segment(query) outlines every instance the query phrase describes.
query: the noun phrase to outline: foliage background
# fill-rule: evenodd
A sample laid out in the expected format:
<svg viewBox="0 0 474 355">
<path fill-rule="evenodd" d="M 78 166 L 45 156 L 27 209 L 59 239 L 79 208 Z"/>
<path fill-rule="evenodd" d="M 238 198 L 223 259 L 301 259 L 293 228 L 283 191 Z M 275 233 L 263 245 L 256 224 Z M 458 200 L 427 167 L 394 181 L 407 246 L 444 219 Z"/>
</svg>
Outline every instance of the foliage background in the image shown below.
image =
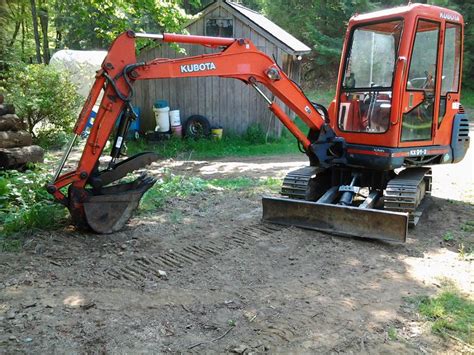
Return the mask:
<svg viewBox="0 0 474 355">
<path fill-rule="evenodd" d="M 75 49 L 106 49 L 116 35 L 128 29 L 152 32 L 181 32 L 186 22 L 201 9 L 211 3 L 212 0 L 24 0 L 0 0 L 0 71 L 5 76 L 10 64 L 15 62 L 32 63 L 47 63 L 53 52 L 64 48 Z M 407 4 L 405 0 L 235 0 L 252 9 L 259 11 L 307 44 L 314 50 L 305 60 L 304 85 L 308 88 L 333 85 L 339 61 L 345 30 L 349 19 L 353 14 Z M 466 23 L 465 42 L 464 78 L 474 77 L 474 30 L 470 23 L 474 18 L 474 2 L 466 0 L 427 0 L 421 2 L 443 6 L 459 11 L 464 17 Z M 464 88 L 474 88 L 474 84 L 464 79 Z M 140 46 L 147 44 L 142 42 Z"/>
</svg>

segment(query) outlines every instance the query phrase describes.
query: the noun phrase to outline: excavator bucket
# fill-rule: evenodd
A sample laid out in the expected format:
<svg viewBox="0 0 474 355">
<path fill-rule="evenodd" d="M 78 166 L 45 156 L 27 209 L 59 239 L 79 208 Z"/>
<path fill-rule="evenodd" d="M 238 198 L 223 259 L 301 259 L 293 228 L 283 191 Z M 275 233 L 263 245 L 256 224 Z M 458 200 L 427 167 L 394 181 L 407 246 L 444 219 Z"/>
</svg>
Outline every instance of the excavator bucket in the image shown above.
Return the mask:
<svg viewBox="0 0 474 355">
<path fill-rule="evenodd" d="M 103 188 L 97 193 L 91 193 L 83 204 L 85 222 L 93 231 L 103 234 L 109 234 L 118 231 L 123 228 L 139 205 L 140 199 L 147 190 L 153 186 L 156 180 L 150 177 L 142 177 L 133 182 L 129 183 L 116 185 Z"/>
<path fill-rule="evenodd" d="M 88 189 L 83 196 L 81 216 L 85 225 L 97 233 L 108 234 L 115 232 L 123 228 L 137 208 L 142 197 L 145 192 L 154 185 L 157 179 L 144 175 L 142 175 L 133 182 L 113 184 L 132 172 L 145 167 L 155 161 L 159 158 L 156 153 L 148 152 L 144 152 L 133 156 L 114 165 L 112 169 L 101 172 L 95 178 L 91 180 L 92 189 Z"/>
<path fill-rule="evenodd" d="M 119 181 L 130 173 L 143 168 L 158 159 L 158 155 L 154 153 L 141 153 L 124 160 L 114 165 L 110 168 L 97 173 L 92 177 L 88 181 L 91 188 L 79 188 L 72 186 L 69 187 L 68 198 L 68 205 L 74 224 L 83 229 L 91 229 L 97 233 L 106 234 L 115 232 L 123 228 L 138 206 L 143 194 L 155 184 L 156 179 L 143 174 L 132 182 L 120 183 Z"/>
<path fill-rule="evenodd" d="M 367 208 L 321 203 L 295 199 L 264 196 L 262 200 L 263 206 L 263 221 L 278 224 L 295 226 L 343 236 L 360 237 L 395 242 L 406 242 L 408 227 L 408 214 Z"/>
</svg>

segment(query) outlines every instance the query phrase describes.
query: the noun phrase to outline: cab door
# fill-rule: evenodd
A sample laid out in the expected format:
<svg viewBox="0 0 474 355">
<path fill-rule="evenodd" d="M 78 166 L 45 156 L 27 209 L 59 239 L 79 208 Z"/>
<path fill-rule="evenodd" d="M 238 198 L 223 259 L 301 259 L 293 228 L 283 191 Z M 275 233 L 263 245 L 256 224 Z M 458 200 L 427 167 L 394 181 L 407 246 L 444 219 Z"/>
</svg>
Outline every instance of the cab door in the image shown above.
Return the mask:
<svg viewBox="0 0 474 355">
<path fill-rule="evenodd" d="M 418 19 L 411 52 L 408 75 L 403 97 L 402 110 L 402 121 L 399 147 L 423 146 L 432 145 L 434 141 L 435 129 L 439 107 L 439 77 L 440 73 L 439 66 L 439 56 L 441 23 L 436 21 L 421 18 Z"/>
<path fill-rule="evenodd" d="M 437 127 L 436 127 L 436 135 L 434 141 L 435 145 L 449 145 L 451 141 L 452 128 L 454 116 L 458 113 L 460 106 L 459 100 L 461 71 L 462 49 L 462 27 L 460 23 L 445 22 L 444 33 L 442 44 L 443 52 L 442 56 L 441 85 Z"/>
</svg>

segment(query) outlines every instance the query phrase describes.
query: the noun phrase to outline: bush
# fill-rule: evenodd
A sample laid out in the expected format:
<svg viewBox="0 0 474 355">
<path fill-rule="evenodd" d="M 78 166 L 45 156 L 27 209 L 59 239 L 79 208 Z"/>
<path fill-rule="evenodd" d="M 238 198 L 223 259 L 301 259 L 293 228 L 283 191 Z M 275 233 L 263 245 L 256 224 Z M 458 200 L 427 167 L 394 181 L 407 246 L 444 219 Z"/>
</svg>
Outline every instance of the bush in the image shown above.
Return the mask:
<svg viewBox="0 0 474 355">
<path fill-rule="evenodd" d="M 50 177 L 46 173 L 46 169 L 41 166 L 37 166 L 32 169 L 21 172 L 14 171 L 0 172 L 0 249 L 5 249 L 13 241 L 10 237 L 16 233 L 33 229 L 54 229 L 63 226 L 67 216 L 66 209 L 60 205 L 54 202 L 52 196 L 46 192 L 45 186 Z"/>
<path fill-rule="evenodd" d="M 58 149 L 62 147 L 67 144 L 71 135 L 71 131 L 67 131 L 52 129 L 46 129 L 39 131 L 35 140 L 36 144 L 49 149 Z"/>
<path fill-rule="evenodd" d="M 45 65 L 39 64 L 32 64 L 24 66 L 19 65 L 11 67 L 6 77 L 0 84 L 0 91 L 4 92 L 6 97 L 6 101 L 15 105 L 18 115 L 25 119 L 30 133 L 35 137 L 44 132 L 54 133 L 70 132 L 76 119 L 81 98 L 77 93 L 74 85 L 70 82 L 67 74 Z"/>
<path fill-rule="evenodd" d="M 260 125 L 261 124 L 253 124 L 248 127 L 246 132 L 243 136 L 244 139 L 250 143 L 255 144 L 262 144 L 266 143 L 266 137 L 265 133 Z"/>
</svg>

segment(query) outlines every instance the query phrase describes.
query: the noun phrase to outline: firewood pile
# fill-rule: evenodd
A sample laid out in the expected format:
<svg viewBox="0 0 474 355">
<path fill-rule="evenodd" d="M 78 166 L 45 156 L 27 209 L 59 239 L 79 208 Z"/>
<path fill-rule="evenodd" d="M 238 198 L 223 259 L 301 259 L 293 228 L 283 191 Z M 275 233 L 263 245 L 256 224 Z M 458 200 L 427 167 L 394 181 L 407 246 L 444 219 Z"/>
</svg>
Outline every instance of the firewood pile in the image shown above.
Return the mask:
<svg viewBox="0 0 474 355">
<path fill-rule="evenodd" d="M 31 134 L 27 131 L 24 121 L 15 114 L 15 110 L 14 105 L 4 104 L 4 97 L 0 93 L 0 169 L 18 169 L 23 167 L 28 163 L 43 162 L 44 156 L 44 150 L 40 147 L 33 144 Z"/>
</svg>

